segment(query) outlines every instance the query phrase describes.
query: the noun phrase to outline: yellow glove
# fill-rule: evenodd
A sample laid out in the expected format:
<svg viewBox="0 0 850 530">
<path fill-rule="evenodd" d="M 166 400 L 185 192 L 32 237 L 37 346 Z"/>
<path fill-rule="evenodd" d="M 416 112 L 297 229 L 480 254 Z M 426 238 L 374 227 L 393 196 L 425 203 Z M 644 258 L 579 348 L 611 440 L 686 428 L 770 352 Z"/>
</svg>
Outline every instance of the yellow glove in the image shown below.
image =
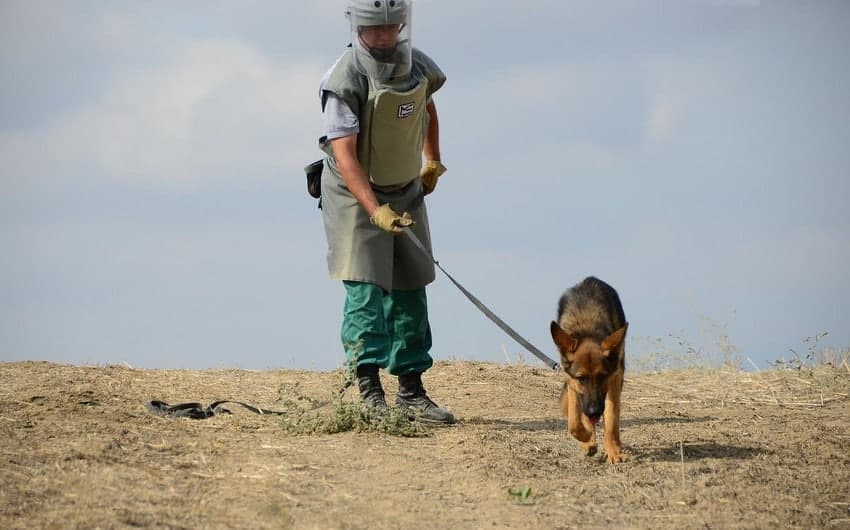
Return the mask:
<svg viewBox="0 0 850 530">
<path fill-rule="evenodd" d="M 376 209 L 374 213 L 370 218 L 371 223 L 388 232 L 395 234 L 399 234 L 403 233 L 402 227 L 411 227 L 416 224 L 408 212 L 404 212 L 401 216 L 391 209 L 390 204 L 383 204 Z"/>
<path fill-rule="evenodd" d="M 435 160 L 427 160 L 421 170 L 420 175 L 423 184 L 424 194 L 427 195 L 435 190 L 439 177 L 446 171 L 446 167 L 439 161 Z"/>
</svg>

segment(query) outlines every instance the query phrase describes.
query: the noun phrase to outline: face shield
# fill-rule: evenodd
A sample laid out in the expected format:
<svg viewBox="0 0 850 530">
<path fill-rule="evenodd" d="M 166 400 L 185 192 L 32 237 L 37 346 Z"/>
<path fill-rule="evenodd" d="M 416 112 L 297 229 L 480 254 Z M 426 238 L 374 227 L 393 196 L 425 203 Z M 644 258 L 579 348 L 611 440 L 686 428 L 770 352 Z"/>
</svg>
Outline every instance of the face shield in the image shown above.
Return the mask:
<svg viewBox="0 0 850 530">
<path fill-rule="evenodd" d="M 412 0 L 350 0 L 346 12 L 351 28 L 351 41 L 355 51 L 355 61 L 359 71 L 374 81 L 381 83 L 387 83 L 404 78 L 410 73 L 412 60 L 411 7 Z"/>
</svg>

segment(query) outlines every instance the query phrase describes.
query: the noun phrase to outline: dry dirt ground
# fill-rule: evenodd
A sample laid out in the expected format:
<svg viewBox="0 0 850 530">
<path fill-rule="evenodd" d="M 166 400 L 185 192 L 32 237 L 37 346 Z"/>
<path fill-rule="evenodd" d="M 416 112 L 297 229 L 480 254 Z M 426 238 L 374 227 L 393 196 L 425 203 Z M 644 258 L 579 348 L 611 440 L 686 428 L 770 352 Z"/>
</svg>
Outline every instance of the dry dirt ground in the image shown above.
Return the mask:
<svg viewBox="0 0 850 530">
<path fill-rule="evenodd" d="M 630 461 L 610 466 L 601 454 L 588 458 L 581 455 L 578 443 L 568 437 L 557 406 L 563 376 L 537 367 L 453 361 L 437 363 L 424 379 L 433 399 L 457 413 L 457 426 L 429 429 L 424 436 L 410 438 L 374 432 L 296 435 L 288 432 L 279 416 L 257 415 L 235 406 L 232 414 L 201 420 L 164 418 L 147 412 L 145 404 L 153 398 L 173 403 L 233 398 L 272 408 L 285 406 L 291 392 L 319 400 L 330 398 L 343 380 L 342 372 L 211 370 L 144 370 L 121 366 L 81 367 L 34 362 L 0 363 L 0 528 L 560 528 L 850 528 L 850 370 L 846 366 L 799 372 L 690 371 L 627 375 L 621 435 Z M 396 384 L 388 376 L 384 382 L 391 398 Z"/>
</svg>

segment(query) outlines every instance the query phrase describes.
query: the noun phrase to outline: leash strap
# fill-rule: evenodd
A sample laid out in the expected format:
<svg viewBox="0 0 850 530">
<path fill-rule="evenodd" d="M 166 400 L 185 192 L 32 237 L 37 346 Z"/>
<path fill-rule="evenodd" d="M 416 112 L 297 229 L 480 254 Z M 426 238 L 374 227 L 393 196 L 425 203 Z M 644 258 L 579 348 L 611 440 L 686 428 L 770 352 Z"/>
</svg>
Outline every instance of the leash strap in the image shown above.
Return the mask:
<svg viewBox="0 0 850 530">
<path fill-rule="evenodd" d="M 439 263 L 422 243 L 409 227 L 402 227 L 404 231 L 418 249 L 425 254 L 466 297 L 486 316 L 507 334 L 554 371 L 560 370 L 560 364 L 550 358 L 519 334 L 487 307 L 477 298 L 450 275 Z"/>
<path fill-rule="evenodd" d="M 267 414 L 282 415 L 287 413 L 256 407 L 243 402 L 226 400 L 212 402 L 208 407 L 204 407 L 199 403 L 186 403 L 171 405 L 162 401 L 155 400 L 148 403 L 147 408 L 151 413 L 158 415 L 177 418 L 184 417 L 194 419 L 206 419 L 212 417 L 217 414 L 231 414 L 233 413 L 229 410 L 220 406 L 225 403 L 234 403 L 239 405 L 254 413 L 262 415 Z"/>
</svg>

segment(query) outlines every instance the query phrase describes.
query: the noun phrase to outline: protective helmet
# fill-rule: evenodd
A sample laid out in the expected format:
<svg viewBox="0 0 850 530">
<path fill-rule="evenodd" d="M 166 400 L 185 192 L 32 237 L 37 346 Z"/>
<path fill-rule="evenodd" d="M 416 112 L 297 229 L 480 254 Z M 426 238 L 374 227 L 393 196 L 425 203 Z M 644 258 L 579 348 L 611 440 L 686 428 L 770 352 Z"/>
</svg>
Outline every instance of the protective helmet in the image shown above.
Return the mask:
<svg viewBox="0 0 850 530">
<path fill-rule="evenodd" d="M 411 30 L 412 0 L 349 0 L 345 13 L 351 27 L 352 39 L 357 67 L 365 75 L 378 82 L 384 83 L 405 77 L 410 73 L 412 58 L 412 34 Z"/>
</svg>

